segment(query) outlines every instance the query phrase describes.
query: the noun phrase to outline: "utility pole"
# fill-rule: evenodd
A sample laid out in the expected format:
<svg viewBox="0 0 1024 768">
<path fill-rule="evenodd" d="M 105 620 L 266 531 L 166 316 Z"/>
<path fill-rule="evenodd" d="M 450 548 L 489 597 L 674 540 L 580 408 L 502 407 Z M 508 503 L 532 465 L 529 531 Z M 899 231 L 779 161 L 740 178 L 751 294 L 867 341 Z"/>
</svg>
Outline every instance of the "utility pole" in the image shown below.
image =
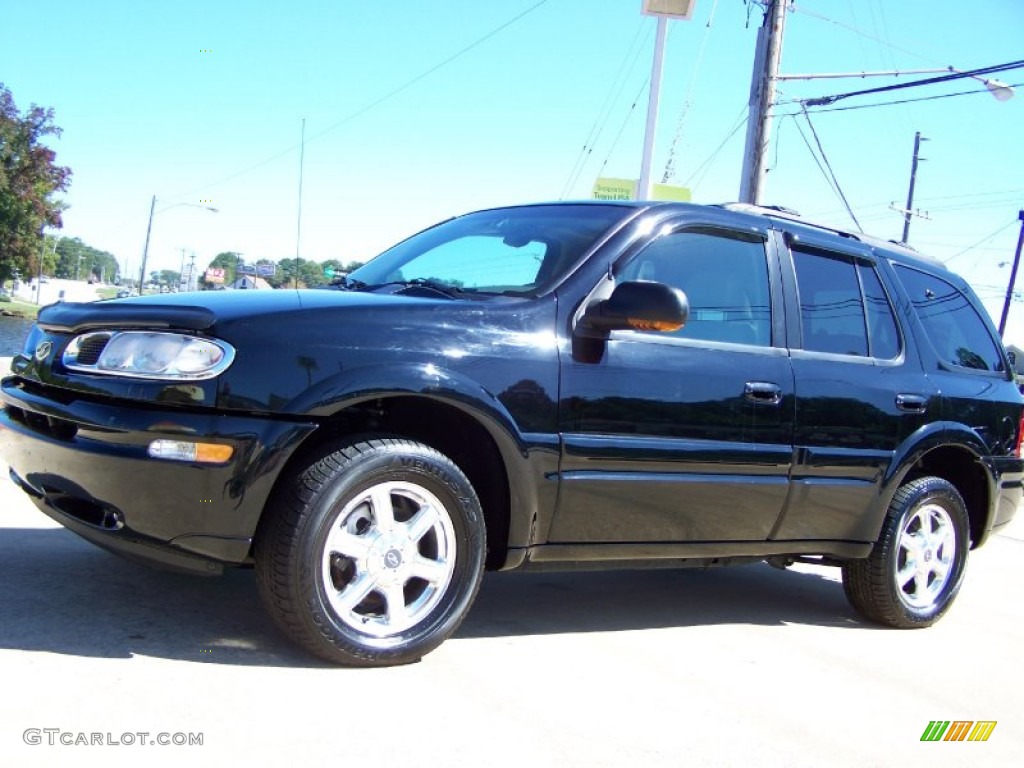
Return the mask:
<svg viewBox="0 0 1024 768">
<path fill-rule="evenodd" d="M 915 135 L 912 165 L 906 207 L 904 211 L 904 227 L 901 241 L 904 245 L 908 243 L 910 225 L 913 215 L 913 203 L 917 171 L 919 162 L 919 154 L 921 142 L 929 140 L 922 137 L 918 130 Z"/>
<path fill-rule="evenodd" d="M 1005 300 L 998 329 L 1001 339 L 1004 333 L 1020 260 L 1022 248 L 1024 244 L 1024 210 L 1019 210 L 1018 217 L 1021 222 L 1021 226 Z"/>
<path fill-rule="evenodd" d="M 766 159 L 771 127 L 771 116 L 770 111 L 774 104 L 779 67 L 781 59 L 786 6 L 789 0 L 765 0 L 766 10 L 763 24 L 758 32 L 749 102 L 749 113 L 739 199 L 741 202 L 760 205 L 766 171 Z"/>
<path fill-rule="evenodd" d="M 148 256 L 148 249 L 155 206 L 156 198 L 153 194 L 151 203 L 146 236 L 140 272 L 140 278 L 138 288 L 138 295 L 142 297 L 145 283 L 145 273 Z"/>
<path fill-rule="evenodd" d="M 179 272 L 179 279 L 177 289 L 179 293 L 182 289 L 182 285 L 184 276 L 185 256 L 186 249 L 183 247 L 180 248 L 181 254 L 181 260 Z"/>
</svg>

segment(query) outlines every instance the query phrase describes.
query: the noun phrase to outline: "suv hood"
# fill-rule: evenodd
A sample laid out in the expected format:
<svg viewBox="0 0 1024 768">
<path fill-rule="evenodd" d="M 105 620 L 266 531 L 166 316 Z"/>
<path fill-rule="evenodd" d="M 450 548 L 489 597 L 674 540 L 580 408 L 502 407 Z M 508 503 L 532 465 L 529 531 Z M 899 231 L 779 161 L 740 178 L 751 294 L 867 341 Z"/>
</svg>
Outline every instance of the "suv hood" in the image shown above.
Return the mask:
<svg viewBox="0 0 1024 768">
<path fill-rule="evenodd" d="M 78 333 L 99 328 L 164 328 L 182 330 L 207 331 L 219 322 L 290 312 L 301 309 L 353 306 L 366 308 L 403 303 L 421 304 L 426 301 L 448 303 L 447 299 L 428 299 L 384 294 L 321 290 L 279 290 L 263 291 L 198 292 L 186 294 L 167 294 L 88 303 L 58 303 L 42 308 L 36 323 L 44 330 L 55 333 Z"/>
</svg>

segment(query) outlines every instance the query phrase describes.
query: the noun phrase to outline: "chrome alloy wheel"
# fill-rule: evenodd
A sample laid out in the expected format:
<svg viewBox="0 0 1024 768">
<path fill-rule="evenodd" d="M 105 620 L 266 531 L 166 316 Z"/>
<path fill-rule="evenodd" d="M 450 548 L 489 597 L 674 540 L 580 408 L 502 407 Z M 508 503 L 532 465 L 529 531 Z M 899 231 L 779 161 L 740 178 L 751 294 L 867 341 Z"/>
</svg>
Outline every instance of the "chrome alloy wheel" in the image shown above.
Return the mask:
<svg viewBox="0 0 1024 768">
<path fill-rule="evenodd" d="M 346 504 L 333 519 L 322 550 L 321 572 L 323 588 L 330 606 L 344 624 L 362 633 L 380 638 L 402 633 L 422 621 L 439 603 L 451 581 L 455 565 L 455 534 L 449 512 L 434 494 L 417 484 L 406 482 L 384 482 L 370 487 Z"/>
<path fill-rule="evenodd" d="M 904 604 L 913 609 L 927 609 L 935 603 L 950 578 L 956 554 L 956 533 L 952 519 L 946 509 L 936 504 L 924 504 L 908 515 L 899 534 L 895 577 L 899 597 Z"/>
</svg>

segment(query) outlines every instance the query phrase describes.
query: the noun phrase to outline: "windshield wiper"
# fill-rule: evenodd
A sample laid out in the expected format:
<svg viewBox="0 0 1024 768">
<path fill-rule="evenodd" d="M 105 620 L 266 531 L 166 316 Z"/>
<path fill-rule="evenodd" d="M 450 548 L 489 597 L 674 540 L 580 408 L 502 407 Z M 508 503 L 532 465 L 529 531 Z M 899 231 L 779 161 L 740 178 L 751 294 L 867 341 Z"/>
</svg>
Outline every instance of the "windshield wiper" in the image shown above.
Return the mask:
<svg viewBox="0 0 1024 768">
<path fill-rule="evenodd" d="M 344 275 L 335 280 L 330 284 L 332 288 L 347 290 L 363 290 L 370 286 L 366 283 L 358 279 L 351 278 L 347 275 Z"/>
<path fill-rule="evenodd" d="M 348 281 L 355 284 L 351 289 L 365 291 L 372 291 L 389 286 L 400 286 L 404 288 L 421 288 L 434 291 L 450 298 L 460 298 L 469 292 L 473 292 L 474 289 L 464 289 L 460 287 L 428 278 L 415 278 L 407 280 L 399 280 L 369 285 L 360 281 Z"/>
</svg>

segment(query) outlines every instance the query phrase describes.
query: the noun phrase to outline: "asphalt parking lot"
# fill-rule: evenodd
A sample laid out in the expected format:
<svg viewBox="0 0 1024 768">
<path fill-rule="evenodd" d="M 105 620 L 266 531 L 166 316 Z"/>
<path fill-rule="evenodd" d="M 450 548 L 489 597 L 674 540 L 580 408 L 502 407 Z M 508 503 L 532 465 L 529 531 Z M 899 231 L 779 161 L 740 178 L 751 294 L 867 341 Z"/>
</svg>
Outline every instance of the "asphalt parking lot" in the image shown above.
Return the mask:
<svg viewBox="0 0 1024 768">
<path fill-rule="evenodd" d="M 281 637 L 262 610 L 251 570 L 209 579 L 153 571 L 97 549 L 51 522 L 15 487 L 0 463 L 0 765 L 127 765 L 302 764 L 330 760 L 349 766 L 715 766 L 1018 765 L 1024 750 L 1024 606 L 1017 592 L 1024 546 L 1024 518 L 973 555 L 959 600 L 942 622 L 927 631 L 887 631 L 861 621 L 846 604 L 836 571 L 804 566 L 784 572 L 762 565 L 713 570 L 487 575 L 476 605 L 455 638 L 417 664 L 394 669 L 356 670 L 327 667 L 301 653 Z M 996 721 L 986 742 L 921 742 L 931 720 Z M 203 744 L 151 744 L 198 734 Z"/>
</svg>

